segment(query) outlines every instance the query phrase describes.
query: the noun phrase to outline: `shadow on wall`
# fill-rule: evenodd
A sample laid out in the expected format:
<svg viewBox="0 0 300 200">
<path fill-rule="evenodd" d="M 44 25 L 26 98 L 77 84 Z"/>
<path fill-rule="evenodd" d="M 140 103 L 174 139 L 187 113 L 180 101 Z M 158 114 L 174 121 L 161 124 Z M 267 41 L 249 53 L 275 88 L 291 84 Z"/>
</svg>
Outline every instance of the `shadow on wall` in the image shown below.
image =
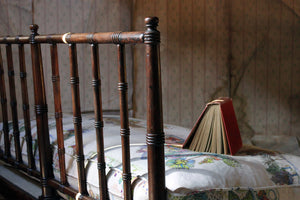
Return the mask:
<svg viewBox="0 0 300 200">
<path fill-rule="evenodd" d="M 299 129 L 300 123 L 299 124 L 300 120 L 300 100 L 299 102 L 300 97 L 300 93 L 294 95 L 292 95 L 288 98 L 288 102 L 291 108 L 293 105 L 294 110 L 292 111 L 293 117 L 291 120 L 291 124 L 294 126 L 298 126 L 298 130 Z M 300 140 L 300 136 L 298 136 L 299 138 Z M 300 134 L 299 132 L 298 134 Z"/>
</svg>

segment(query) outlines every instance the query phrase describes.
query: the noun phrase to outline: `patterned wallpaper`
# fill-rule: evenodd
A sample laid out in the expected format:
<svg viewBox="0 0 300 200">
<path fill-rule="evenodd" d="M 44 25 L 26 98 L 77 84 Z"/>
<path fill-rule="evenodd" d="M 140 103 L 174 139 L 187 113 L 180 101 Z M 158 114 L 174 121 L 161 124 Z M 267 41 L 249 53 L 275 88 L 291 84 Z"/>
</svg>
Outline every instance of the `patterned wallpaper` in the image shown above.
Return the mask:
<svg viewBox="0 0 300 200">
<path fill-rule="evenodd" d="M 191 128 L 207 102 L 215 98 L 228 95 L 229 68 L 232 74 L 231 91 L 239 126 L 244 136 L 250 136 L 254 134 L 300 135 L 300 56 L 300 21 L 299 16 L 300 2 L 295 0 L 286 1 L 260 0 L 175 0 L 171 1 L 163 0 L 151 1 L 150 0 L 135 1 L 134 29 L 140 29 L 143 25 L 143 15 L 154 15 L 160 17 L 160 24 L 159 29 L 162 35 L 161 51 L 164 122 L 182 125 Z M 145 118 L 145 107 L 140 103 L 145 101 L 145 94 L 140 95 L 144 86 L 144 69 L 135 70 L 136 74 L 134 85 L 136 94 L 135 101 L 135 112 L 136 116 Z M 136 66 L 142 64 L 142 53 L 136 52 Z"/>
<path fill-rule="evenodd" d="M 300 83 L 299 79 L 300 75 L 300 59 L 299 55 L 300 51 L 300 25 L 299 11 L 300 1 L 273 1 L 269 0 L 259 1 L 254 0 L 248 1 L 240 1 L 234 0 L 232 3 L 232 53 L 234 57 L 232 63 L 235 79 L 233 80 L 238 88 L 236 92 L 238 107 L 243 125 L 256 133 L 262 133 L 268 135 L 276 135 L 280 134 L 291 135 L 300 135 Z M 241 79 L 240 84 L 237 83 L 237 79 Z"/>
<path fill-rule="evenodd" d="M 226 65 L 228 46 L 227 13 L 225 1 L 216 1 L 192 0 L 184 1 L 180 0 L 172 1 L 158 1 L 137 1 L 135 9 L 136 12 L 133 24 L 136 30 L 143 26 L 142 15 L 155 15 L 160 18 L 159 29 L 162 35 L 161 40 L 162 87 L 163 97 L 164 121 L 168 123 L 173 123 L 185 126 L 190 127 L 200 114 L 206 102 L 212 99 L 217 90 L 221 96 L 227 95 L 228 92 L 226 88 L 220 88 L 226 83 L 227 75 Z M 136 116 L 140 116 L 145 117 L 145 108 L 138 102 L 145 101 L 145 95 L 137 95 L 135 99 L 137 105 L 135 111 Z M 141 91 L 140 87 L 144 88 L 143 78 L 144 72 L 141 70 L 140 72 L 135 69 L 136 75 L 134 86 L 137 94 Z M 135 56 L 138 57 L 142 55 L 137 50 Z M 137 62 L 141 62 L 137 58 Z"/>
<path fill-rule="evenodd" d="M 40 27 L 38 32 L 41 34 L 45 33 L 88 32 L 115 31 L 119 30 L 128 31 L 131 29 L 131 20 L 130 16 L 131 4 L 130 0 L 121 1 L 115 0 L 105 1 L 91 0 L 87 1 L 79 0 L 16 0 L 12 1 L 6 0 L 2 0 L 0 3 L 1 14 L 0 15 L 1 22 L 0 27 L 0 35 L 5 35 L 30 34 L 29 27 L 33 20 Z M 105 45 L 105 47 L 99 46 L 100 62 L 100 67 L 102 82 L 102 87 L 103 109 L 108 110 L 114 110 L 119 109 L 119 104 L 117 84 L 118 80 L 117 59 L 117 49 L 115 45 L 109 46 Z M 93 110 L 93 92 L 91 82 L 91 57 L 89 45 L 77 45 L 77 54 L 80 79 L 81 111 L 89 111 Z M 71 92 L 69 81 L 70 68 L 69 61 L 68 46 L 59 44 L 58 47 L 59 63 L 61 80 L 62 102 L 62 107 L 64 112 L 72 112 Z M 46 89 L 49 113 L 54 111 L 52 90 L 50 52 L 49 45 L 43 45 L 42 50 L 44 65 L 44 72 Z M 30 100 L 34 105 L 33 92 L 33 86 L 31 72 L 31 65 L 30 48 L 26 48 L 26 64 L 28 72 L 28 81 L 30 93 Z M 129 87 L 129 97 L 132 97 L 132 52 L 131 47 L 126 48 L 127 56 L 127 71 Z M 14 65 L 16 73 L 14 74 L 19 74 L 19 65 L 17 61 Z M 2 46 L 2 53 L 4 60 L 4 66 L 6 70 L 5 50 Z M 19 104 L 19 116 L 22 116 L 21 101 Z M 19 76 L 16 76 L 16 84 L 19 84 Z M 17 53 L 17 47 L 14 47 L 14 52 Z M 31 112 L 33 115 L 33 107 L 31 107 Z M 19 90 L 16 94 L 21 94 Z M 133 101 L 129 99 L 130 104 Z"/>
</svg>

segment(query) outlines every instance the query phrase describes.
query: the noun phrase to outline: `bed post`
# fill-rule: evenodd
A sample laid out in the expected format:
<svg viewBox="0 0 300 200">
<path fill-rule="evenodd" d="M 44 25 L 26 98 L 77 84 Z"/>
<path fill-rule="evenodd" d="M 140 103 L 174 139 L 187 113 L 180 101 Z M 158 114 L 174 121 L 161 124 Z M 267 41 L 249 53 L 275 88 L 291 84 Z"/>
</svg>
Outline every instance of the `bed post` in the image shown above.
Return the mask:
<svg viewBox="0 0 300 200">
<path fill-rule="evenodd" d="M 55 199 L 54 192 L 52 188 L 48 184 L 48 179 L 53 178 L 52 159 L 52 150 L 50 144 L 49 136 L 48 117 L 47 112 L 48 112 L 46 99 L 44 78 L 41 52 L 40 45 L 35 40 L 35 36 L 39 35 L 37 34 L 38 26 L 35 24 L 29 26 L 32 33 L 31 32 L 30 38 L 31 48 L 32 68 L 33 74 L 34 92 L 35 106 L 36 120 L 38 139 L 39 152 L 40 162 L 41 182 L 42 188 L 42 194 L 41 199 Z"/>
<path fill-rule="evenodd" d="M 144 36 L 145 49 L 146 57 L 146 69 L 147 91 L 147 135 L 146 137 L 148 157 L 148 173 L 149 195 L 149 200 L 166 200 L 165 177 L 164 143 L 163 120 L 162 107 L 161 84 L 160 59 L 160 52 L 159 48 L 160 38 L 160 32 L 156 28 L 158 25 L 158 21 L 159 21 L 157 17 L 150 17 L 145 19 L 146 29 Z"/>
</svg>

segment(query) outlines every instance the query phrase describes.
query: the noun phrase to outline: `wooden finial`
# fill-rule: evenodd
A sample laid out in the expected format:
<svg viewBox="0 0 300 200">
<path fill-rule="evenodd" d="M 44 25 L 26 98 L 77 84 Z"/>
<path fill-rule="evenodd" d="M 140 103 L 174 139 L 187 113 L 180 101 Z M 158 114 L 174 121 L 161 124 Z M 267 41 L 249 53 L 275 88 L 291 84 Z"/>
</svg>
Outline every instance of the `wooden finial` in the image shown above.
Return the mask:
<svg viewBox="0 0 300 200">
<path fill-rule="evenodd" d="M 36 36 L 39 26 L 36 24 L 32 24 L 30 25 L 30 29 L 33 35 L 34 33 Z"/>
<path fill-rule="evenodd" d="M 145 26 L 148 28 L 153 29 L 157 30 L 156 29 L 158 25 L 159 19 L 156 17 L 149 17 L 145 18 Z"/>
<path fill-rule="evenodd" d="M 36 24 L 31 24 L 30 27 L 31 32 L 32 32 L 30 36 L 30 43 L 33 44 L 35 43 L 34 38 L 34 37 L 38 35 L 37 31 L 38 31 L 39 26 Z"/>
<path fill-rule="evenodd" d="M 146 30 L 144 36 L 144 43 L 148 44 L 152 43 L 160 43 L 160 32 L 156 29 L 158 25 L 159 19 L 156 17 L 148 17 L 146 18 L 145 19 L 145 25 L 147 29 Z"/>
</svg>

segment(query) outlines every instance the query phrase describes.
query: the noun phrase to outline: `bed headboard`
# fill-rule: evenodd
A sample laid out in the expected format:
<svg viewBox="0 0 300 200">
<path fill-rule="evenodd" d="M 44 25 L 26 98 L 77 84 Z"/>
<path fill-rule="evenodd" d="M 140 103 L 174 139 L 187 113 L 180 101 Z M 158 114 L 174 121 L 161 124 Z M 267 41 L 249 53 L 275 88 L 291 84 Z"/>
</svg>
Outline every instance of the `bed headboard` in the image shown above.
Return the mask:
<svg viewBox="0 0 300 200">
<path fill-rule="evenodd" d="M 4 70 L 0 51 L 0 88 L 5 146 L 4 152 L 1 156 L 3 160 L 8 162 L 29 174 L 40 178 L 42 186 L 42 199 L 55 199 L 55 189 L 74 197 L 80 193 L 82 199 L 89 199 L 87 192 L 86 178 L 82 140 L 82 122 L 80 104 L 80 94 L 79 85 L 80 75 L 78 71 L 76 46 L 85 43 L 90 44 L 92 64 L 90 70 L 92 74 L 92 81 L 94 101 L 95 126 L 97 141 L 97 161 L 100 192 L 100 199 L 108 199 L 108 193 L 106 177 L 103 139 L 103 120 L 98 46 L 104 44 L 116 45 L 117 49 L 119 80 L 118 86 L 119 94 L 121 127 L 120 131 L 122 147 L 124 199 L 132 199 L 129 140 L 130 133 L 128 115 L 128 109 L 125 52 L 125 45 L 136 44 L 145 44 L 145 59 L 147 90 L 147 132 L 146 139 L 148 156 L 149 190 L 149 199 L 166 199 L 164 155 L 164 139 L 162 109 L 160 62 L 160 34 L 157 28 L 159 19 L 155 17 L 149 17 L 145 19 L 146 30 L 141 32 L 112 32 L 90 33 L 71 33 L 52 35 L 38 35 L 38 25 L 30 25 L 31 36 L 4 37 L 0 38 L 0 44 L 6 44 L 7 68 L 9 83 L 10 104 L 12 113 L 13 129 L 16 153 L 16 159 L 11 158 L 10 151 L 8 130 L 7 103 L 7 97 L 5 89 Z M 62 126 L 62 116 L 60 84 L 57 45 L 65 43 L 69 46 L 70 70 L 70 78 L 72 97 L 73 120 L 76 144 L 76 157 L 78 173 L 78 192 L 69 187 L 66 175 L 64 156 L 64 146 Z M 52 155 L 49 137 L 48 112 L 44 78 L 41 45 L 50 45 L 53 90 L 59 159 L 61 181 L 54 180 L 52 165 Z M 24 45 L 31 45 L 31 54 L 35 105 L 40 161 L 40 172 L 36 171 L 32 150 L 31 141 L 29 107 L 26 74 L 26 68 L 24 58 Z M 11 45 L 18 45 L 20 69 L 20 78 L 22 89 L 22 97 L 24 120 L 26 133 L 28 160 L 28 166 L 22 162 L 19 134 L 17 104 L 12 49 Z"/>
</svg>

